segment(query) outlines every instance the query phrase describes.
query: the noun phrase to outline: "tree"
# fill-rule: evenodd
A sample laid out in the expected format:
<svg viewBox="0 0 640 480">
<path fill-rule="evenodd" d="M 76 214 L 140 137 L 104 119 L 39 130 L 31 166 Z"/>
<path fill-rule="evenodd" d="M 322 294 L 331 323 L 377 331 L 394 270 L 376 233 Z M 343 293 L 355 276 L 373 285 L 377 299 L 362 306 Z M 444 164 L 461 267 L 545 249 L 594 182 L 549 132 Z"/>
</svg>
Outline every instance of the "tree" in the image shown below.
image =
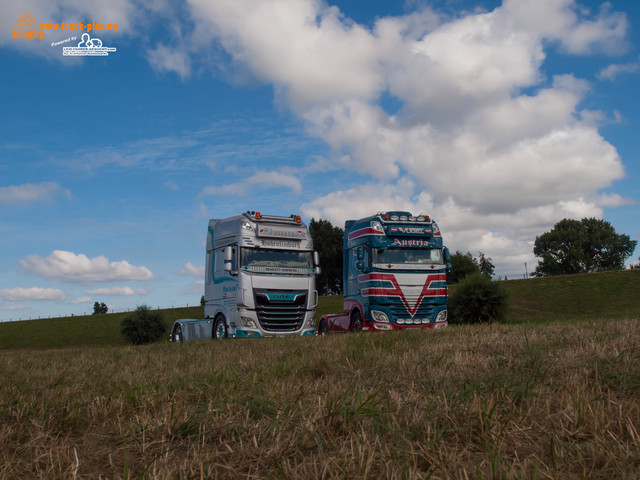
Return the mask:
<svg viewBox="0 0 640 480">
<path fill-rule="evenodd" d="M 100 303 L 96 301 L 93 308 L 93 310 L 94 308 L 93 315 L 100 314 L 104 314 L 108 313 L 108 307 L 104 302 Z"/>
<path fill-rule="evenodd" d="M 495 268 L 492 262 L 492 259 L 485 256 L 484 252 L 479 252 L 479 257 L 477 261 L 478 268 L 481 273 L 489 278 L 492 278 Z"/>
<path fill-rule="evenodd" d="M 320 260 L 321 273 L 317 277 L 317 286 L 318 290 L 321 294 L 342 293 L 343 289 L 343 271 L 342 267 L 343 259 L 343 245 L 344 233 L 343 229 L 333 226 L 329 221 L 321 219 L 319 220 L 311 219 L 309 226 L 309 230 L 313 239 L 314 247 L 319 254 Z"/>
<path fill-rule="evenodd" d="M 469 275 L 477 272 L 481 273 L 489 278 L 493 277 L 494 269 L 491 258 L 486 257 L 484 253 L 479 252 L 479 258 L 475 259 L 470 252 L 463 254 L 460 251 L 456 251 L 456 253 L 450 256 L 450 263 L 453 265 L 451 271 L 447 273 L 447 283 L 452 284 L 457 283 Z"/>
<path fill-rule="evenodd" d="M 637 243 L 627 235 L 617 234 L 614 228 L 608 221 L 591 218 L 583 218 L 582 220 L 564 219 L 557 223 L 552 230 L 536 237 L 533 252 L 535 256 L 541 258 L 534 272 L 535 276 L 582 273 L 620 269 L 624 268 L 625 259 L 632 255 Z"/>
<path fill-rule="evenodd" d="M 475 272 L 462 279 L 453 291 L 448 301 L 448 307 L 451 323 L 489 323 L 503 320 L 506 314 L 508 297 L 502 282 L 494 282 L 486 274 Z"/>
<path fill-rule="evenodd" d="M 161 338 L 165 333 L 167 329 L 161 314 L 153 311 L 146 305 L 139 305 L 132 314 L 124 318 L 121 323 L 121 332 L 127 339 L 131 343 L 135 345 L 139 345 L 151 343 Z"/>
</svg>

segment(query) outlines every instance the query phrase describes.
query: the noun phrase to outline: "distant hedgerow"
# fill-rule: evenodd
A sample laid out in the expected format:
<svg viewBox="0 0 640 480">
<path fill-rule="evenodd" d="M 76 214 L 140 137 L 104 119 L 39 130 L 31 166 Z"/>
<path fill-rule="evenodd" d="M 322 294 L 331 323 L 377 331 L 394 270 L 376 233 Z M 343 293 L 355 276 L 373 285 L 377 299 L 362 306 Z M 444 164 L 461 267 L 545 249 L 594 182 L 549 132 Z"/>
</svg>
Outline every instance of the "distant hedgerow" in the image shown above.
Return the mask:
<svg viewBox="0 0 640 480">
<path fill-rule="evenodd" d="M 166 332 L 166 326 L 160 313 L 152 311 L 147 305 L 141 305 L 130 315 L 124 318 L 121 323 L 121 332 L 130 343 L 137 345 L 152 343 L 160 339 Z"/>
<path fill-rule="evenodd" d="M 488 277 L 479 273 L 473 273 L 459 282 L 448 300 L 449 321 L 454 324 L 490 323 L 494 321 L 500 321 L 505 318 L 507 307 L 507 294 L 503 286 L 500 282 L 493 281 Z"/>
</svg>

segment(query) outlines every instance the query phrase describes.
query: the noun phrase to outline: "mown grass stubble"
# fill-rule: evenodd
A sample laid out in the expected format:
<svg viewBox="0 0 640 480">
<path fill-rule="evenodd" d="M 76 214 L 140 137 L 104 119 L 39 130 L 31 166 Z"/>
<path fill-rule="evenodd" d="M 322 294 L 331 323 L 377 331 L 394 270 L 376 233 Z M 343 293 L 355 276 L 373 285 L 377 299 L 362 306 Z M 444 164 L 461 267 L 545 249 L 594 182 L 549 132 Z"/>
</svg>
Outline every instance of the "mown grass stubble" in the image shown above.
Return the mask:
<svg viewBox="0 0 640 480">
<path fill-rule="evenodd" d="M 141 347 L 91 348 L 0 353 L 0 478 L 266 478 L 637 478 L 640 474 L 640 320 L 617 320 L 524 325 L 450 327 L 442 331 L 400 332 L 319 337 L 152 345 Z"/>
</svg>

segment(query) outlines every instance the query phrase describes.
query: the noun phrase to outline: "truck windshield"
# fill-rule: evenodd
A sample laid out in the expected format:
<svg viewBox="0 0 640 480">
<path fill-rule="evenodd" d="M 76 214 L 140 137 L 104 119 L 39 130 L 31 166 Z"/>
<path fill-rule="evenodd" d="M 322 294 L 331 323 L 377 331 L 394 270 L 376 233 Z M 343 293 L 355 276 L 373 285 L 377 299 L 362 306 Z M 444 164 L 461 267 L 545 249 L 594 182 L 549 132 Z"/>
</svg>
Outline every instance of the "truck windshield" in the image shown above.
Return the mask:
<svg viewBox="0 0 640 480">
<path fill-rule="evenodd" d="M 387 264 L 402 265 L 413 264 L 417 265 L 428 264 L 443 264 L 442 249 L 424 249 L 391 248 L 387 249 L 373 249 L 373 264 Z"/>
<path fill-rule="evenodd" d="M 241 248 L 241 257 L 240 261 L 242 270 L 250 272 L 263 273 L 307 274 L 313 273 L 313 263 L 312 252 L 308 251 L 298 251 L 267 249 L 263 249 Z"/>
</svg>

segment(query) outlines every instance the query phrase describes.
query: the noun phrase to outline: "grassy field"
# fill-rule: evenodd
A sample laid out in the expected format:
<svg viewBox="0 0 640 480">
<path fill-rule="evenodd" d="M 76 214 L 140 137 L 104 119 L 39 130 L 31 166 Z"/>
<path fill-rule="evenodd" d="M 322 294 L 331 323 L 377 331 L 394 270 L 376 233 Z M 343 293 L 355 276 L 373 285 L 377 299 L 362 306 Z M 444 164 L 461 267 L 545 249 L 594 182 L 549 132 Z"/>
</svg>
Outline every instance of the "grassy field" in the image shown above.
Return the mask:
<svg viewBox="0 0 640 480">
<path fill-rule="evenodd" d="M 57 351 L 0 351 L 0 478 L 364 478 L 617 478 L 640 477 L 640 323 L 639 319 L 550 323 L 544 327 L 521 324 L 457 327 L 434 331 L 195 343 L 179 345 L 165 343 L 142 347 L 69 348 Z"/>
<path fill-rule="evenodd" d="M 21 348 L 34 349 L 62 348 L 73 346 L 124 346 L 127 342 L 120 332 L 120 323 L 129 313 L 123 313 L 79 316 L 0 323 L 0 349 L 17 349 Z M 203 318 L 203 307 L 186 307 L 180 308 L 160 310 L 168 327 L 172 325 L 174 321 L 180 318 Z M 170 338 L 168 332 L 166 338 Z"/>
<path fill-rule="evenodd" d="M 143 347 L 124 346 L 112 326 L 101 347 L 97 336 L 88 332 L 96 322 L 119 324 L 116 316 L 73 317 L 88 324 L 84 331 L 70 323 L 67 329 L 82 337 L 61 337 L 48 349 L 42 342 L 0 349 L 0 478 L 363 478 L 470 478 L 631 479 L 640 477 L 640 271 L 578 277 L 505 282 L 511 293 L 510 324 L 454 326 L 438 331 L 368 333 L 304 338 L 209 341 L 178 345 L 163 342 Z M 339 311 L 342 297 L 324 298 L 319 313 Z M 0 326 L 0 340 L 6 346 L 5 327 L 16 328 L 17 322 Z M 202 315 L 178 310 L 175 318 Z M 38 320 L 24 323 L 46 330 Z"/>
<path fill-rule="evenodd" d="M 510 305 L 509 320 L 513 322 L 548 321 L 548 320 L 576 318 L 587 319 L 640 317 L 640 269 L 561 276 L 508 281 L 503 282 L 510 295 Z"/>
</svg>

